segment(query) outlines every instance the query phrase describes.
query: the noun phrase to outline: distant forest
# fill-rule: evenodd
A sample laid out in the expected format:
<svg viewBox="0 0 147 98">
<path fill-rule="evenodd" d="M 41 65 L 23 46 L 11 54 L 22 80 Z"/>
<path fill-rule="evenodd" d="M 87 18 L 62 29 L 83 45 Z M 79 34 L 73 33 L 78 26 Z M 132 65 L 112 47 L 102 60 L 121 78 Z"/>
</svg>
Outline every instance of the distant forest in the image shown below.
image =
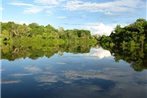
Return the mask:
<svg viewBox="0 0 147 98">
<path fill-rule="evenodd" d="M 59 44 L 71 42 L 77 43 L 82 42 L 79 40 L 81 40 L 85 41 L 89 43 L 97 43 L 96 39 L 91 35 L 90 31 L 86 30 L 80 30 L 76 29 L 70 30 L 64 30 L 64 28 L 60 27 L 62 28 L 57 29 L 50 25 L 45 26 L 37 24 L 38 23 L 32 23 L 28 25 L 24 24 L 17 24 L 13 22 L 9 22 L 5 23 L 1 23 L 2 29 L 1 38 L 1 42 L 4 43 L 14 43 L 29 44 L 31 42 L 40 43 L 40 42 L 52 44 Z"/>
</svg>

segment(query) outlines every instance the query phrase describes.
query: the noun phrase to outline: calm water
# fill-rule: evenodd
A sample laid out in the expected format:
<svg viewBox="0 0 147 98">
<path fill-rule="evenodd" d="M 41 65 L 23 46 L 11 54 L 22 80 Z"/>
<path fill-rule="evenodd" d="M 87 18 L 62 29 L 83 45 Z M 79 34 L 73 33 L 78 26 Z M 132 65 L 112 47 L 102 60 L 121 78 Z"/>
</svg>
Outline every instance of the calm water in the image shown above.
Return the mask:
<svg viewBox="0 0 147 98">
<path fill-rule="evenodd" d="M 56 53 L 50 57 L 43 56 L 38 58 L 32 59 L 28 57 L 24 58 L 20 58 L 10 61 L 7 59 L 2 59 L 2 66 L 1 70 L 2 74 L 2 98 L 147 98 L 147 70 L 144 69 L 140 72 L 135 71 L 130 64 L 122 60 L 115 62 L 114 58 L 109 51 L 101 48 L 91 48 L 89 53 L 76 53 L 76 54 L 68 52 Z"/>
</svg>

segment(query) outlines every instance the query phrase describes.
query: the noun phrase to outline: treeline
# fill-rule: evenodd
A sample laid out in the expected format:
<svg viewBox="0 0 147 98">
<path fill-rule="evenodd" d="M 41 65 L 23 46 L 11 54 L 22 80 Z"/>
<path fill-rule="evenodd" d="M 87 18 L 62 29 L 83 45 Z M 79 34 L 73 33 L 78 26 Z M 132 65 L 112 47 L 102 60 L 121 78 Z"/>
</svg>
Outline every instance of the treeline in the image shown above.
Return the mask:
<svg viewBox="0 0 147 98">
<path fill-rule="evenodd" d="M 110 51 L 113 56 L 114 56 L 116 61 L 122 60 L 122 59 L 131 64 L 131 65 L 134 69 L 134 70 L 138 71 L 142 71 L 143 69 L 147 69 L 147 21 L 144 19 L 137 19 L 136 22 L 133 23 L 127 26 L 123 27 L 119 26 L 121 25 L 116 26 L 115 30 L 109 35 L 111 36 L 104 36 L 104 35 L 100 38 L 99 39 L 101 46 L 106 49 Z"/>
<path fill-rule="evenodd" d="M 93 43 L 96 43 L 96 39 L 90 34 L 90 31 L 86 30 L 80 30 L 76 29 L 70 30 L 65 30 L 62 28 L 57 29 L 50 25 L 45 25 L 47 26 L 40 25 L 36 23 L 32 23 L 28 25 L 24 24 L 17 24 L 13 22 L 2 23 L 1 21 L 1 39 L 0 37 L 1 42 L 7 43 L 10 42 L 10 43 L 12 42 L 16 43 L 15 42 L 29 41 L 29 40 L 37 42 L 44 41 L 53 41 L 55 44 L 55 42 L 62 43 L 69 42 L 67 41 L 77 42 L 82 39 L 82 40 Z"/>
<path fill-rule="evenodd" d="M 109 47 L 120 47 L 122 48 L 135 46 L 136 47 L 142 47 L 142 48 L 146 46 L 147 46 L 147 21 L 144 19 L 137 19 L 136 22 L 133 23 L 127 26 L 123 27 L 122 27 L 119 25 L 117 25 L 115 29 L 110 35 L 111 36 L 107 36 L 103 35 L 100 39 L 100 42 L 102 46 Z"/>
</svg>

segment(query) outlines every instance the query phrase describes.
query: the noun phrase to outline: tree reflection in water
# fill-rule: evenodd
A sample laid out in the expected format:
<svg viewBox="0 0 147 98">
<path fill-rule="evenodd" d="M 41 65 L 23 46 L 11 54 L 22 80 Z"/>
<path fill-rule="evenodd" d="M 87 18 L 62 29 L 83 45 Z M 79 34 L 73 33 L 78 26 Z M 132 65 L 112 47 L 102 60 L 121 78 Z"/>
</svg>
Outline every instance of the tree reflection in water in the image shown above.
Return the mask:
<svg viewBox="0 0 147 98">
<path fill-rule="evenodd" d="M 16 46 L 14 43 L 13 45 L 7 44 L 4 45 L 1 50 L 2 56 L 1 58 L 4 59 L 12 60 L 12 61 L 16 59 L 23 58 L 28 58 L 26 57 L 33 59 L 38 59 L 36 58 L 45 56 L 49 58 L 55 54 L 58 53 L 59 55 L 63 55 L 64 52 L 75 53 L 73 54 L 82 53 L 89 53 L 91 48 L 95 46 L 90 45 L 86 43 L 78 44 L 70 44 L 70 43 L 62 45 L 53 45 L 39 44 L 35 43 L 37 44 L 22 46 Z M 120 61 L 118 60 L 123 60 L 131 64 L 131 67 L 136 71 L 142 71 L 143 69 L 147 69 L 147 48 L 142 48 L 144 49 L 137 47 L 111 47 L 107 48 L 103 46 L 103 48 L 109 50 L 110 52 L 114 57 L 116 62 Z M 93 54 L 95 54 L 94 52 Z"/>
</svg>

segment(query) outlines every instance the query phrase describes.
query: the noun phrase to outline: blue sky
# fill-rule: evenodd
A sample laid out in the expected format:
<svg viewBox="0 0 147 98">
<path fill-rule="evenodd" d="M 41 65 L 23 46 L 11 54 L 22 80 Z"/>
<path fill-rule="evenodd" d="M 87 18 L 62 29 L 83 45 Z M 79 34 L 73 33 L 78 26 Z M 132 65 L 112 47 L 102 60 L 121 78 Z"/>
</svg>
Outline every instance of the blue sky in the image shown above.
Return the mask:
<svg viewBox="0 0 147 98">
<path fill-rule="evenodd" d="M 18 23 L 27 23 L 35 22 L 39 24 L 44 25 L 50 24 L 57 28 L 59 27 L 63 27 L 66 29 L 80 28 L 85 29 L 92 30 L 90 31 L 94 34 L 100 34 L 100 35 L 104 34 L 109 35 L 110 33 L 116 25 L 116 24 L 125 25 L 133 22 L 138 18 L 146 18 L 146 0 L 2 0 L 2 6 L 0 9 L 2 13 L 2 21 L 14 21 Z"/>
</svg>

